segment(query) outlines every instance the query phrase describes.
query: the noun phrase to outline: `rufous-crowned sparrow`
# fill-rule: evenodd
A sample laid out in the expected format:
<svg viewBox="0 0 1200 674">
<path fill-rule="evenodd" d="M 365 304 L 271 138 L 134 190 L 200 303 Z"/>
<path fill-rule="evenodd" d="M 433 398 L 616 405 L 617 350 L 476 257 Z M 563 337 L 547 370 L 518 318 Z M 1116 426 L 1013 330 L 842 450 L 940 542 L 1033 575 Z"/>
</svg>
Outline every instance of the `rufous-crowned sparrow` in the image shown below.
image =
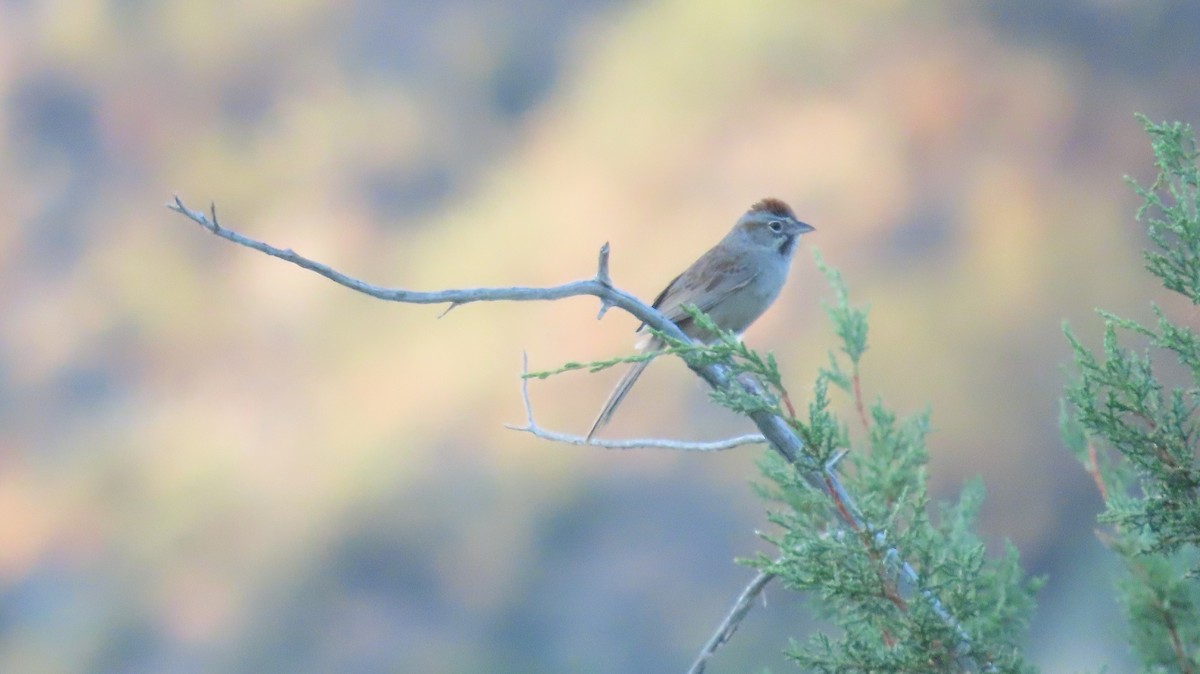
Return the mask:
<svg viewBox="0 0 1200 674">
<path fill-rule="evenodd" d="M 690 338 L 708 343 L 716 337 L 697 326 L 682 308 L 690 303 L 707 314 L 720 329 L 741 334 L 775 301 L 786 279 L 799 236 L 815 228 L 798 220 L 789 206 L 778 199 L 766 198 L 753 205 L 718 244 L 704 254 L 669 284 L 658 296 L 652 305 L 680 327 Z M 612 392 L 588 434 L 588 440 L 605 425 L 650 361 L 635 362 Z M 661 350 L 665 344 L 655 337 L 644 347 L 649 351 Z M 637 331 L 644 331 L 644 323 Z"/>
</svg>

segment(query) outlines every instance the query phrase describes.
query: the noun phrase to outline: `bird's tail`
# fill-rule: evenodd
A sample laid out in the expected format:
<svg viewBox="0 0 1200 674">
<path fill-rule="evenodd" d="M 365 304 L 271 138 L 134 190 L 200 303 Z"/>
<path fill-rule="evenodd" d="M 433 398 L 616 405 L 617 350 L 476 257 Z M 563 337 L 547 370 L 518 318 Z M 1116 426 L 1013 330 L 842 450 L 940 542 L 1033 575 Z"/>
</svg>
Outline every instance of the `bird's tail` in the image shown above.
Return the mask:
<svg viewBox="0 0 1200 674">
<path fill-rule="evenodd" d="M 651 361 L 648 359 L 634 363 L 618 383 L 610 395 L 587 435 L 589 441 L 604 426 L 608 423 L 617 407 L 628 393 L 641 374 Z M 646 346 L 646 352 L 651 353 L 659 350 L 663 347 L 656 338 Z"/>
</svg>

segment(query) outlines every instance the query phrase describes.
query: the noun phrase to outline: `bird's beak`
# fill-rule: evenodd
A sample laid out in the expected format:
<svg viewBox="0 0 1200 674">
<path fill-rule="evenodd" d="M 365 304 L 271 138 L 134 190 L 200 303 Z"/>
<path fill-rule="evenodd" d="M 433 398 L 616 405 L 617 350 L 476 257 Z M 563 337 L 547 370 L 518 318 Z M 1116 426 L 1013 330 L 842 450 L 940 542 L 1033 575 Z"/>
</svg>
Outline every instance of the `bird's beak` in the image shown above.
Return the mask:
<svg viewBox="0 0 1200 674">
<path fill-rule="evenodd" d="M 799 221 L 795 221 L 796 226 L 795 230 L 797 234 L 804 234 L 810 232 L 815 231 L 816 228 L 806 223 Z"/>
</svg>

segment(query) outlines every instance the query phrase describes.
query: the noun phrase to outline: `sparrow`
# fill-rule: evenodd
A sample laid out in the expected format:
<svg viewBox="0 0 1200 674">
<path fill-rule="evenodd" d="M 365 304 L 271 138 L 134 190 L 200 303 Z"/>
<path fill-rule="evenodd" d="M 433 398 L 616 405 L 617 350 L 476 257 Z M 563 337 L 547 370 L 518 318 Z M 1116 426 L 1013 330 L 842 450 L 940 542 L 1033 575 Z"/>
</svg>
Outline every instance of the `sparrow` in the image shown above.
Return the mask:
<svg viewBox="0 0 1200 674">
<path fill-rule="evenodd" d="M 707 314 L 720 329 L 741 335 L 777 298 L 786 280 L 792 258 L 801 235 L 814 231 L 814 227 L 798 220 L 790 207 L 780 199 L 766 198 L 754 204 L 736 223 L 729 233 L 666 286 L 651 305 L 667 316 L 689 337 L 703 343 L 712 343 L 718 336 L 698 327 L 682 307 L 690 304 Z M 651 361 L 635 362 L 613 390 L 587 436 L 588 441 L 610 420 L 617 407 Z M 644 348 L 650 352 L 660 351 L 666 346 L 660 338 L 652 338 Z M 647 326 L 643 323 L 636 331 L 643 332 Z"/>
</svg>

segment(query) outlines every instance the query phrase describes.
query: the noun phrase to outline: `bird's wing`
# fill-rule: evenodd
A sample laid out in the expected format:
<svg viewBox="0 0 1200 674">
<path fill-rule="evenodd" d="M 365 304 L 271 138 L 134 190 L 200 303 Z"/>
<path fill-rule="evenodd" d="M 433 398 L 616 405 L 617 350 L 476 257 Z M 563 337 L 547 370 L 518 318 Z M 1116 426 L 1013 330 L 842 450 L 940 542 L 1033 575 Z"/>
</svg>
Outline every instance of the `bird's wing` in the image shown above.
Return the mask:
<svg viewBox="0 0 1200 674">
<path fill-rule="evenodd" d="M 671 320 L 677 323 L 690 317 L 683 309 L 684 304 L 693 304 L 702 311 L 707 313 L 731 294 L 751 283 L 759 273 L 755 265 L 718 257 L 710 251 L 675 279 L 658 295 L 652 306 L 663 313 Z"/>
</svg>

